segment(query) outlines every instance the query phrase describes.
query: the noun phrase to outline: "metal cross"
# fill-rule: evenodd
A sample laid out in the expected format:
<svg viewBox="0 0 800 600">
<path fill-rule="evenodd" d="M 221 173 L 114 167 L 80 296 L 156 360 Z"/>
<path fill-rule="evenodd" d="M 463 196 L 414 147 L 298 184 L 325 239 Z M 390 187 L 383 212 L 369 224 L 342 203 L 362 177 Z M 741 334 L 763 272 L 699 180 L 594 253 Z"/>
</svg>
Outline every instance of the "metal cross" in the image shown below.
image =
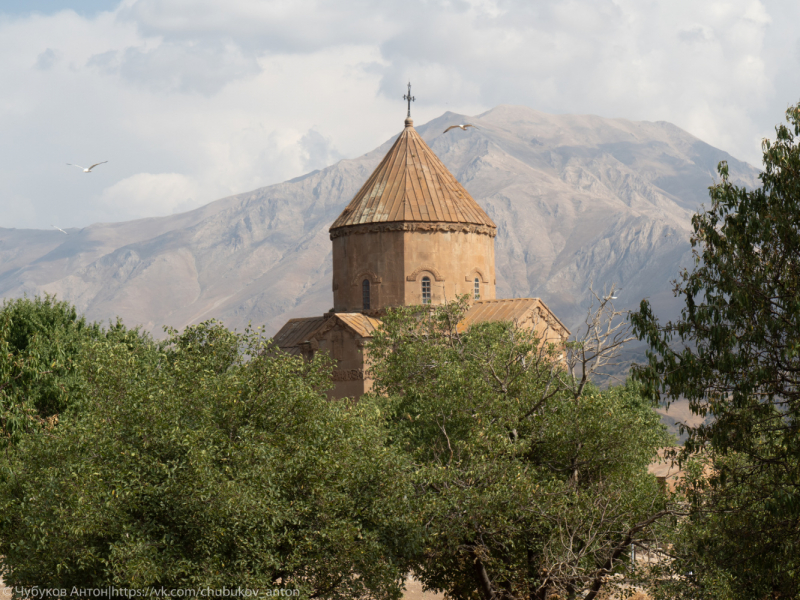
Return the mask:
<svg viewBox="0 0 800 600">
<path fill-rule="evenodd" d="M 407 117 L 410 118 L 410 110 L 411 102 L 416 100 L 415 99 L 411 94 L 411 85 L 409 81 L 408 86 L 408 94 L 403 96 L 403 100 L 407 100 L 408 104 L 408 110 Z"/>
</svg>

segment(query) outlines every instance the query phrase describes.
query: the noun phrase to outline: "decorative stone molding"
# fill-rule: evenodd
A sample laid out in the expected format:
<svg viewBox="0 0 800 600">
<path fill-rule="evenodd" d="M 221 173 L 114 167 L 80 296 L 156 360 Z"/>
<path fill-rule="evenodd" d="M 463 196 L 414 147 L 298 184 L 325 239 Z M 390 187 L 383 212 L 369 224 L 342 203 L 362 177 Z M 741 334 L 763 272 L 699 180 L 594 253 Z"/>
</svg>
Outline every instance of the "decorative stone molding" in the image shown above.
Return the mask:
<svg viewBox="0 0 800 600">
<path fill-rule="evenodd" d="M 465 277 L 465 282 L 473 282 L 476 275 L 479 276 L 481 283 L 488 284 L 489 282 L 488 280 L 481 270 L 475 268 L 468 273 Z"/>
<path fill-rule="evenodd" d="M 420 232 L 424 233 L 443 232 L 457 232 L 487 235 L 493 238 L 498 234 L 496 227 L 458 223 L 419 223 L 394 222 L 390 223 L 373 223 L 341 227 L 330 230 L 330 240 L 343 236 L 355 234 L 391 232 Z"/>
<path fill-rule="evenodd" d="M 546 324 L 548 328 L 552 330 L 556 333 L 565 341 L 569 336 L 569 333 L 566 329 L 554 316 L 547 308 L 538 305 L 534 310 L 534 315 L 530 316 L 533 323 L 540 319 L 543 320 Z"/>
<path fill-rule="evenodd" d="M 336 326 L 340 324 L 340 319 L 334 314 L 318 329 L 314 332 L 312 340 L 317 341 L 330 331 Z"/>
<path fill-rule="evenodd" d="M 364 374 L 363 369 L 347 369 L 343 370 L 333 370 L 331 380 L 335 382 L 352 381 L 360 381 L 364 379 Z"/>
<path fill-rule="evenodd" d="M 346 330 L 352 330 L 350 326 L 336 315 L 336 313 L 325 313 L 324 317 L 329 317 L 320 328 L 315 331 L 311 340 L 315 350 L 319 348 L 319 340 L 336 327 Z M 367 316 L 379 318 L 385 315 L 385 309 L 369 309 L 352 312 L 359 312 Z M 356 343 L 362 343 L 363 337 L 357 336 Z M 365 338 L 370 340 L 370 337 Z"/>
<path fill-rule="evenodd" d="M 382 278 L 376 274 L 371 270 L 364 270 L 354 277 L 352 281 L 352 285 L 355 286 L 360 285 L 365 278 L 369 279 L 371 283 L 375 284 L 379 284 L 382 282 Z"/>
<path fill-rule="evenodd" d="M 435 268 L 428 266 L 423 266 L 418 268 L 411 274 L 407 276 L 407 280 L 412 282 L 416 280 L 419 274 L 426 271 L 434 275 L 436 282 L 445 281 L 444 277 Z"/>
</svg>

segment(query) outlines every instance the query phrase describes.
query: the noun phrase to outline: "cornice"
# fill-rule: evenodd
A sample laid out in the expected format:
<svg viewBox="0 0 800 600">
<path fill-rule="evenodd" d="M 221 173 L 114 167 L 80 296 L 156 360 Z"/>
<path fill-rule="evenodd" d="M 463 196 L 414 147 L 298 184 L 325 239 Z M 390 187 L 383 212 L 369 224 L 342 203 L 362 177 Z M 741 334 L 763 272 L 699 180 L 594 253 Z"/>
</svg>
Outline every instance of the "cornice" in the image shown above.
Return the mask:
<svg viewBox="0 0 800 600">
<path fill-rule="evenodd" d="M 555 331 L 564 341 L 569 337 L 570 333 L 550 310 L 540 300 L 540 305 L 535 308 L 533 312 L 535 313 L 537 317 L 544 320 L 548 327 Z"/>
<path fill-rule="evenodd" d="M 392 232 L 419 232 L 423 233 L 450 232 L 472 233 L 482 235 L 487 235 L 494 238 L 497 232 L 497 228 L 481 225 L 458 223 L 429 222 L 424 223 L 414 222 L 389 222 L 385 223 L 370 223 L 340 227 L 330 230 L 330 240 L 344 236 L 358 234 Z"/>
</svg>

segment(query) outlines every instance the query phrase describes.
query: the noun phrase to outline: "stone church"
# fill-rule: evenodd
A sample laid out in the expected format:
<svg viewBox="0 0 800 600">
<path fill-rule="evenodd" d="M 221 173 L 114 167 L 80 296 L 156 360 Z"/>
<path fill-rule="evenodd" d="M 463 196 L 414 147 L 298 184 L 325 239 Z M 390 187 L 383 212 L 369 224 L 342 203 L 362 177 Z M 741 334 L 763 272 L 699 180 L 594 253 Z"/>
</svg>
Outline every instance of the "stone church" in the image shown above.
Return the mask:
<svg viewBox="0 0 800 600">
<path fill-rule="evenodd" d="M 416 132 L 410 117 L 405 120 L 405 128 L 382 161 L 350 203 L 329 228 L 333 248 L 333 310 L 321 316 L 290 319 L 275 336 L 274 341 L 284 351 L 309 358 L 316 352 L 326 351 L 337 361 L 331 397 L 358 397 L 371 389 L 364 346 L 379 327 L 386 309 L 402 306 L 443 304 L 465 294 L 471 298 L 471 307 L 465 317 L 464 327 L 483 321 L 515 321 L 522 327 L 537 330 L 544 342 L 566 341 L 570 333 L 539 298 L 496 299 L 494 245 L 497 228 L 495 224 Z"/>
</svg>

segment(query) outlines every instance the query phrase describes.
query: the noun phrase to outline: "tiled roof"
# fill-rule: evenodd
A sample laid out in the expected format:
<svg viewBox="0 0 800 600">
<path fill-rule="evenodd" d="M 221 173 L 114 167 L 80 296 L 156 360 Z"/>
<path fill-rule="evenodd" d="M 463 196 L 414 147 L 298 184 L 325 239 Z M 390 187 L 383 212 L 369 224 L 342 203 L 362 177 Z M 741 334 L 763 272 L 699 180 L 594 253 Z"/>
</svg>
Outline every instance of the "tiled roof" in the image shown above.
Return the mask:
<svg viewBox="0 0 800 600">
<path fill-rule="evenodd" d="M 317 333 L 324 332 L 335 324 L 332 320 L 337 319 L 353 330 L 361 337 L 371 337 L 373 333 L 382 323 L 379 319 L 367 316 L 361 313 L 336 313 L 332 315 L 306 318 L 290 319 L 275 335 L 273 339 L 278 347 L 285 352 L 294 355 L 301 355 L 300 344 L 312 340 Z"/>
<path fill-rule="evenodd" d="M 318 317 L 300 318 L 290 319 L 275 335 L 273 339 L 278 347 L 289 354 L 298 355 L 301 353 L 299 346 L 302 342 L 308 341 L 313 335 L 327 320 L 325 317 L 320 316 Z"/>
<path fill-rule="evenodd" d="M 400 222 L 463 223 L 497 228 L 494 223 L 427 145 L 415 130 L 411 120 L 407 119 L 405 128 L 385 157 L 358 193 L 332 225 L 331 230 L 342 227 L 371 223 Z"/>
<path fill-rule="evenodd" d="M 502 321 L 523 321 L 536 307 L 541 307 L 547 318 L 551 319 L 569 335 L 569 331 L 544 303 L 540 298 L 518 298 L 513 299 L 478 300 L 474 302 L 459 325 L 460 330 L 467 329 L 470 325 L 481 322 Z"/>
<path fill-rule="evenodd" d="M 491 300 L 480 300 L 474 302 L 465 316 L 463 323 L 468 326 L 474 323 L 490 321 L 512 321 L 519 320 L 526 316 L 531 309 L 535 308 L 538 303 L 538 299 L 532 298 L 521 298 L 519 299 Z"/>
<path fill-rule="evenodd" d="M 334 313 L 327 316 L 290 319 L 273 338 L 277 346 L 282 350 L 293 355 L 301 354 L 300 345 L 330 330 L 335 325 L 337 320 L 364 338 L 370 338 L 382 324 L 381 320 L 361 313 Z M 519 298 L 514 299 L 479 300 L 474 302 L 459 325 L 459 331 L 464 331 L 475 323 L 498 321 L 516 321 L 521 323 L 530 316 L 532 312 L 538 309 L 548 323 L 555 325 L 557 331 L 562 327 L 564 335 L 570 335 L 569 331 L 539 298 Z"/>
<path fill-rule="evenodd" d="M 361 313 L 337 313 L 333 316 L 337 317 L 362 337 L 371 337 L 374 331 L 381 325 L 381 321 L 377 318 L 369 317 Z"/>
</svg>

